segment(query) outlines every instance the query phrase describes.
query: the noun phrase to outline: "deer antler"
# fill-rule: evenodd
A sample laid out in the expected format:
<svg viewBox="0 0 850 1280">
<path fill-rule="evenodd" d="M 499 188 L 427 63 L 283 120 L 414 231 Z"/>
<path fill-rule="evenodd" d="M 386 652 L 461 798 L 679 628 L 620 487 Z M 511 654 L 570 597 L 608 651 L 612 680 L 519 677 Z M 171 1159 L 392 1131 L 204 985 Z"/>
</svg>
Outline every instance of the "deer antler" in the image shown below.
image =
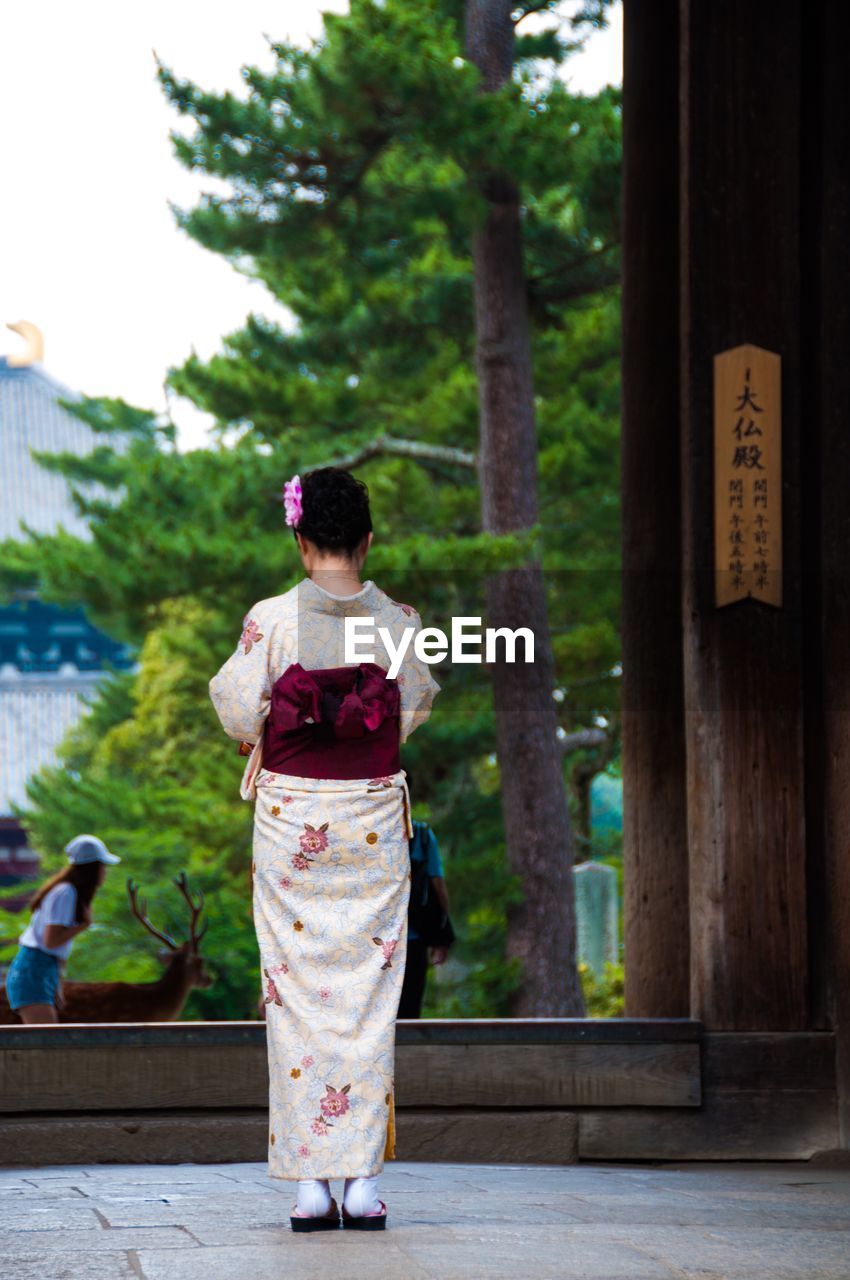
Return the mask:
<svg viewBox="0 0 850 1280">
<path fill-rule="evenodd" d="M 193 948 L 196 952 L 200 942 L 206 932 L 209 921 L 205 922 L 203 928 L 197 933 L 197 925 L 204 906 L 204 896 L 202 891 L 198 891 L 198 903 L 194 902 L 188 886 L 187 874 L 184 870 L 173 882 L 189 905 L 191 913 L 190 924 L 190 936 Z"/>
<path fill-rule="evenodd" d="M 146 900 L 138 900 L 138 886 L 132 879 L 128 879 L 127 886 L 131 909 L 133 916 L 155 937 L 166 944 L 171 949 L 178 950 L 178 944 L 168 935 L 153 926 L 147 916 Z"/>
</svg>

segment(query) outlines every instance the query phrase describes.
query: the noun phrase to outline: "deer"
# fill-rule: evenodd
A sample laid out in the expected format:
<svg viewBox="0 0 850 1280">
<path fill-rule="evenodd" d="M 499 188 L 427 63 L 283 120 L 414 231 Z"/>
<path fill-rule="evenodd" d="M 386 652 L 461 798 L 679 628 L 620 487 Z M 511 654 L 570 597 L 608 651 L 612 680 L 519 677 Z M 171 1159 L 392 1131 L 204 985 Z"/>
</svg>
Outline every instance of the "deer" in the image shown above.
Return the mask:
<svg viewBox="0 0 850 1280">
<path fill-rule="evenodd" d="M 169 935 L 155 927 L 148 917 L 145 899 L 139 899 L 139 888 L 132 879 L 128 879 L 127 886 L 131 912 L 150 934 L 165 945 L 158 958 L 167 966 L 159 980 L 145 983 L 114 982 L 70 982 L 62 984 L 64 1000 L 58 1011 L 59 1023 L 110 1023 L 163 1022 L 177 1020 L 193 987 L 207 989 L 214 981 L 206 970 L 199 946 L 208 926 L 208 921 L 199 931 L 198 926 L 205 902 L 202 891 L 193 900 L 185 870 L 173 882 L 190 908 L 189 939 L 180 945 Z M 0 1024 L 18 1023 L 20 1018 L 9 1008 L 3 988 L 0 992 Z"/>
</svg>

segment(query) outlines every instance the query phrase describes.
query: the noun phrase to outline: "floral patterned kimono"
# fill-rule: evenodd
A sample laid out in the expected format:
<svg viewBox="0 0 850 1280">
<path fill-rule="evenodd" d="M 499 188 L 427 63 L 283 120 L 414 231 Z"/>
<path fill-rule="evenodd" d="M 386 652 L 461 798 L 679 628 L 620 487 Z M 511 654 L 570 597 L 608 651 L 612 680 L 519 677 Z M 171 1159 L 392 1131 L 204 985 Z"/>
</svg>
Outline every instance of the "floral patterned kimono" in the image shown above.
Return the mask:
<svg viewBox="0 0 850 1280">
<path fill-rule="evenodd" d="M 395 1025 L 404 970 L 410 874 L 408 839 L 411 829 L 407 786 L 398 762 L 398 744 L 426 719 L 439 686 L 409 644 L 396 681 L 387 677 L 391 659 L 376 630 L 384 626 L 397 646 L 406 627 L 420 630 L 420 618 L 410 606 L 396 604 L 370 581 L 354 597 L 336 597 L 306 578 L 286 594 L 258 602 L 246 615 L 237 649 L 210 683 L 211 698 L 224 728 L 232 738 L 251 745 L 240 794 L 255 801 L 253 856 L 254 916 L 264 980 L 270 1086 L 269 1175 L 285 1179 L 372 1176 L 394 1155 L 394 1067 Z M 344 618 L 374 617 L 375 663 L 344 663 Z"/>
</svg>

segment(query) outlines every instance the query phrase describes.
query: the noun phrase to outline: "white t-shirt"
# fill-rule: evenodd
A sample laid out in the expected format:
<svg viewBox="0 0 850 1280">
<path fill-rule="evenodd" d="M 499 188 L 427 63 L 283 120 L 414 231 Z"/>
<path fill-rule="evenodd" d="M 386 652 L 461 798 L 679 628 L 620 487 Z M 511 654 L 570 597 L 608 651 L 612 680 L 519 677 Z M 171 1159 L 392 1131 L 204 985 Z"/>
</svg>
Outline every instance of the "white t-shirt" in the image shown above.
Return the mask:
<svg viewBox="0 0 850 1280">
<path fill-rule="evenodd" d="M 44 928 L 50 924 L 69 926 L 75 924 L 77 891 L 73 884 L 66 881 L 58 884 L 49 891 L 32 915 L 29 925 L 19 939 L 20 944 L 36 948 L 62 959 L 67 959 L 73 944 L 73 938 L 60 946 L 51 948 L 46 945 L 44 939 Z"/>
</svg>

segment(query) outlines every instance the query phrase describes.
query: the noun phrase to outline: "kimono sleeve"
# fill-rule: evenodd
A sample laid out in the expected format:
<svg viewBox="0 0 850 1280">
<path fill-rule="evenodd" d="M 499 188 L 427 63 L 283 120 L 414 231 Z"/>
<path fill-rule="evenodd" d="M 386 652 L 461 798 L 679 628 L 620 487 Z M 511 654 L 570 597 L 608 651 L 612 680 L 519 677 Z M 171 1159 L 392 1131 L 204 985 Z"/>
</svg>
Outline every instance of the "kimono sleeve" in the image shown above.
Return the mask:
<svg viewBox="0 0 850 1280">
<path fill-rule="evenodd" d="M 225 732 L 237 741 L 255 744 L 261 737 L 270 706 L 272 682 L 269 667 L 272 618 L 262 605 L 254 605 L 244 617 L 241 635 L 234 651 L 209 683 L 210 697 Z"/>
<path fill-rule="evenodd" d="M 422 628 L 421 618 L 413 611 L 406 620 L 408 626 L 413 625 L 414 631 L 404 656 L 399 674 L 400 702 L 400 742 L 404 743 L 413 731 L 429 718 L 434 698 L 440 690 L 440 686 L 431 674 L 430 666 L 416 656 L 414 648 L 415 637 Z"/>
</svg>

